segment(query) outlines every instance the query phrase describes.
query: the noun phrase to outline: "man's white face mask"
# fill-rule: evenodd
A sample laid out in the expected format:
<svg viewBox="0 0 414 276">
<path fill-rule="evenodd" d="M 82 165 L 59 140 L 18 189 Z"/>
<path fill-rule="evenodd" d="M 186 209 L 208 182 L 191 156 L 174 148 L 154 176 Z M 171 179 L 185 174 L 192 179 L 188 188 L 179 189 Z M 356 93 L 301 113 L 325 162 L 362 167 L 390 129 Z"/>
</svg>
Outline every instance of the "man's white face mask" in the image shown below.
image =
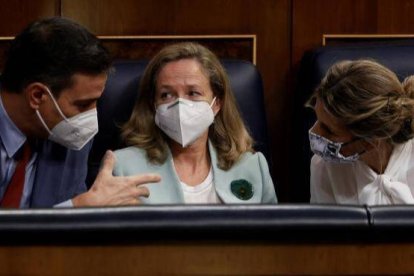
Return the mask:
<svg viewBox="0 0 414 276">
<path fill-rule="evenodd" d="M 62 116 L 63 120 L 58 123 L 52 130 L 49 129 L 39 111 L 36 109 L 36 114 L 46 130 L 50 133 L 48 139 L 66 147 L 73 150 L 79 150 L 83 148 L 94 136 L 98 131 L 98 125 L 97 112 L 96 108 L 83 112 L 72 117 L 68 118 L 64 115 L 49 89 L 46 88 L 58 112 Z"/>
<path fill-rule="evenodd" d="M 211 107 L 212 107 L 216 99 L 215 97 L 210 105 L 205 101 L 195 101 L 179 98 L 172 103 L 161 104 L 156 108 L 155 121 L 156 125 L 168 136 L 185 147 L 189 145 L 199 138 L 214 121 L 214 113 Z"/>
</svg>

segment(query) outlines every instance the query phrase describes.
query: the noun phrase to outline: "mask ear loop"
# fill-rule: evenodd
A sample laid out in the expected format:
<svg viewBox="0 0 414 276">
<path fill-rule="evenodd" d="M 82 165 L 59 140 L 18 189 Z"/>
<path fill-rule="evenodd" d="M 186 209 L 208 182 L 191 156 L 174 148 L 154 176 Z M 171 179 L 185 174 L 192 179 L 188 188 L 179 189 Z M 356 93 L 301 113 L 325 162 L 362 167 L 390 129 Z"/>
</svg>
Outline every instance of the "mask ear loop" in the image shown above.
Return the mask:
<svg viewBox="0 0 414 276">
<path fill-rule="evenodd" d="M 217 97 L 214 97 L 210 105 L 211 110 L 212 110 L 215 118 L 216 114 L 214 114 L 213 106 L 215 103 Z"/>
<path fill-rule="evenodd" d="M 52 133 L 48 126 L 47 125 L 43 118 L 40 114 L 39 110 L 37 110 L 35 111 L 37 116 L 42 124 L 49 134 L 50 135 L 52 135 Z"/>
<path fill-rule="evenodd" d="M 359 157 L 360 156 L 366 152 L 367 152 L 367 150 L 364 146 L 364 149 L 362 151 L 358 152 Z M 358 140 L 362 140 L 368 143 L 370 143 L 368 141 L 363 138 L 358 138 Z"/>
<path fill-rule="evenodd" d="M 214 97 L 210 105 L 210 108 L 212 108 L 212 106 L 213 106 L 215 102 L 217 97 Z"/>
<path fill-rule="evenodd" d="M 353 143 L 359 140 L 359 138 L 354 138 L 356 139 L 353 139 L 350 141 L 342 143 L 339 150 L 338 151 L 340 154 L 340 151 L 343 147 Z M 358 154 L 360 153 L 355 153 Z"/>
<path fill-rule="evenodd" d="M 64 114 L 63 114 L 58 105 L 51 92 L 48 87 L 45 86 L 46 91 L 47 91 L 51 98 L 58 112 L 63 118 L 65 121 L 69 121 L 68 120 Z M 53 135 L 52 131 L 50 130 L 40 113 L 39 110 L 36 110 L 35 112 L 38 118 L 42 124 L 49 134 L 49 135 Z"/>
<path fill-rule="evenodd" d="M 359 137 L 355 138 L 350 141 L 346 142 L 341 145 L 345 146 L 351 144 L 362 139 L 363 138 L 357 138 Z"/>
<path fill-rule="evenodd" d="M 62 117 L 65 121 L 68 121 L 67 117 L 64 115 L 59 106 L 57 103 L 57 102 L 51 92 L 48 87 L 45 86 L 46 91 L 48 92 L 58 112 Z"/>
<path fill-rule="evenodd" d="M 363 138 L 361 137 L 356 137 L 356 138 L 351 140 L 351 141 L 343 143 L 341 147 L 346 146 L 355 142 L 362 140 L 367 141 L 365 142 L 372 144 Z M 367 150 L 365 149 L 361 151 L 356 153 L 357 154 L 360 156 L 366 152 Z"/>
</svg>

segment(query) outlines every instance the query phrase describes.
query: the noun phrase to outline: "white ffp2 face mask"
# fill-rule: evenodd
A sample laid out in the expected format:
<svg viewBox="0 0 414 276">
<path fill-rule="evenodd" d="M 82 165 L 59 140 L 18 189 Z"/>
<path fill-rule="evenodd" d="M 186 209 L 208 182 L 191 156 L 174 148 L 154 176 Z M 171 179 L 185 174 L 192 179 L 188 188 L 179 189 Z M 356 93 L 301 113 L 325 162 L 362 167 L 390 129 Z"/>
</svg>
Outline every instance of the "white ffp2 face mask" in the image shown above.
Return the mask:
<svg viewBox="0 0 414 276">
<path fill-rule="evenodd" d="M 214 121 L 214 113 L 211 107 L 214 103 L 216 98 L 215 97 L 210 105 L 204 101 L 195 101 L 179 98 L 172 103 L 162 104 L 157 107 L 155 117 L 155 123 L 167 136 L 179 143 L 184 147 L 188 146 L 201 136 Z"/>
<path fill-rule="evenodd" d="M 49 89 L 47 90 L 58 112 L 62 116 L 63 120 L 58 123 L 52 130 L 49 129 L 39 111 L 36 109 L 36 114 L 46 130 L 50 133 L 48 139 L 66 147 L 73 150 L 79 150 L 83 148 L 94 136 L 98 131 L 98 125 L 97 112 L 96 108 L 83 112 L 72 117 L 68 118 L 64 115 Z"/>
</svg>

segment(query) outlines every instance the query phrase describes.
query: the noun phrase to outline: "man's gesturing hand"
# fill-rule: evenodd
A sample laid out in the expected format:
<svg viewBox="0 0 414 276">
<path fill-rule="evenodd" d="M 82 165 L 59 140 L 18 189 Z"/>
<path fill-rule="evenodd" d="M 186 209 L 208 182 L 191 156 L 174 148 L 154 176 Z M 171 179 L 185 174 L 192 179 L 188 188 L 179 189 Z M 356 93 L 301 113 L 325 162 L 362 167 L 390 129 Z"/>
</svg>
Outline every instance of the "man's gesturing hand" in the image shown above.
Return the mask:
<svg viewBox="0 0 414 276">
<path fill-rule="evenodd" d="M 140 203 L 139 198 L 140 196 L 149 197 L 149 190 L 141 185 L 144 184 L 159 182 L 162 178 L 156 174 L 144 174 L 122 177 L 113 176 L 112 173 L 115 162 L 115 156 L 111 151 L 107 151 L 103 160 L 103 165 L 95 181 L 89 191 L 79 195 L 72 199 L 73 204 L 75 207 L 88 206 L 102 206 L 125 205 L 135 205 Z"/>
</svg>

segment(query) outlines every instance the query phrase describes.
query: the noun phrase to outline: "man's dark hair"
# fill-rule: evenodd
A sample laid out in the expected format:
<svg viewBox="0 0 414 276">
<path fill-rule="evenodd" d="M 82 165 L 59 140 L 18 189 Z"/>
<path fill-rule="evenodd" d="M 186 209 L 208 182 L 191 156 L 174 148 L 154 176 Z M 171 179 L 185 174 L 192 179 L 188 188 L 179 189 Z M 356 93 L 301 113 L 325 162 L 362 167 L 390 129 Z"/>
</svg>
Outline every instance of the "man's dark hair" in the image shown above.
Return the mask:
<svg viewBox="0 0 414 276">
<path fill-rule="evenodd" d="M 111 65 L 111 59 L 108 51 L 96 36 L 92 34 L 84 27 L 74 22 L 64 18 L 54 17 L 33 22 L 20 33 L 13 41 L 8 51 L 4 68 L 1 77 L 1 84 L 2 88 L 10 92 L 19 93 L 29 84 L 35 82 L 41 82 L 48 86 L 54 95 L 58 96 L 62 89 L 70 87 L 72 83 L 72 76 L 77 73 L 96 75 L 107 72 Z"/>
</svg>

